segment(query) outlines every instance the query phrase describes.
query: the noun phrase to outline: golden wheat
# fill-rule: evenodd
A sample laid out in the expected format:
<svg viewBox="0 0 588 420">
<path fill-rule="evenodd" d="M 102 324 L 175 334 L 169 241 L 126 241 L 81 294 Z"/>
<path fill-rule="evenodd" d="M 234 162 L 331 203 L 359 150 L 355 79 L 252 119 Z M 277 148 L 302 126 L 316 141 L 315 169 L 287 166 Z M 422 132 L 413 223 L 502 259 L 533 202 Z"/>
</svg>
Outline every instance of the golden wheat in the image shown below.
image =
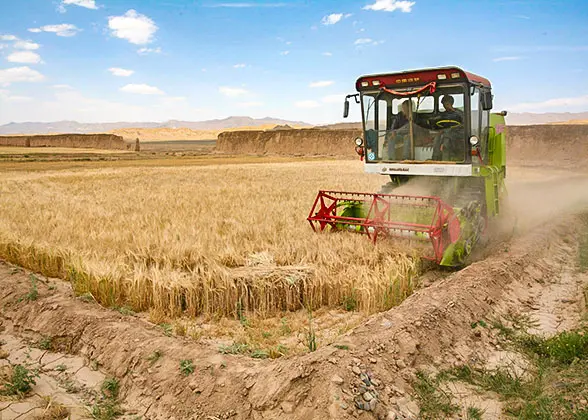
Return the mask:
<svg viewBox="0 0 588 420">
<path fill-rule="evenodd" d="M 314 234 L 306 219 L 318 188 L 375 191 L 385 178 L 363 174 L 361 163 L 345 161 L 136 168 L 116 168 L 0 174 L 0 256 L 34 270 L 71 281 L 78 293 L 89 292 L 104 305 L 130 306 L 137 311 L 149 310 L 173 317 L 183 315 L 235 315 L 239 310 L 264 317 L 302 308 L 337 307 L 341 305 L 368 312 L 384 310 L 398 303 L 412 290 L 418 259 L 393 242 L 383 241 L 375 245 L 362 235 L 344 234 Z"/>
</svg>

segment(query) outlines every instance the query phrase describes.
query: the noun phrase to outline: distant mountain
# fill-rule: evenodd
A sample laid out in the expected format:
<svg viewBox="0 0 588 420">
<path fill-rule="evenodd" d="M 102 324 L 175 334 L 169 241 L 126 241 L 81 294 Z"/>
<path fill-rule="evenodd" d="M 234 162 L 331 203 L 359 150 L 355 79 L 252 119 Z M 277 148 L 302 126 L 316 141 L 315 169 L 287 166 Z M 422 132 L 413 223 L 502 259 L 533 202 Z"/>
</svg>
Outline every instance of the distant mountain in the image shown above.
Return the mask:
<svg viewBox="0 0 588 420">
<path fill-rule="evenodd" d="M 351 122 L 349 123 L 340 123 L 325 125 L 318 126 L 315 128 L 326 129 L 342 130 L 345 129 L 362 129 L 363 127 L 362 122 Z"/>
<path fill-rule="evenodd" d="M 588 112 L 583 112 L 579 113 L 508 113 L 506 119 L 507 125 L 527 125 L 540 124 L 559 123 L 574 120 L 588 120 Z"/>
<path fill-rule="evenodd" d="M 218 130 L 241 127 L 252 127 L 266 125 L 284 125 L 311 126 L 307 123 L 299 121 L 292 121 L 272 118 L 268 117 L 259 119 L 243 116 L 233 116 L 223 119 L 217 119 L 205 121 L 195 122 L 171 120 L 163 124 L 162 127 L 171 128 L 188 128 L 194 130 Z"/>
<path fill-rule="evenodd" d="M 220 130 L 239 127 L 253 127 L 267 125 L 283 125 L 310 126 L 308 123 L 278 119 L 268 117 L 259 119 L 248 117 L 235 116 L 223 119 L 195 122 L 171 120 L 163 123 L 149 122 L 127 122 L 105 123 L 81 123 L 74 121 L 64 121 L 45 123 L 35 122 L 11 123 L 0 126 L 0 135 L 21 134 L 77 133 L 81 134 L 86 133 L 98 133 L 109 132 L 114 130 L 130 128 L 188 128 L 194 130 Z"/>
</svg>

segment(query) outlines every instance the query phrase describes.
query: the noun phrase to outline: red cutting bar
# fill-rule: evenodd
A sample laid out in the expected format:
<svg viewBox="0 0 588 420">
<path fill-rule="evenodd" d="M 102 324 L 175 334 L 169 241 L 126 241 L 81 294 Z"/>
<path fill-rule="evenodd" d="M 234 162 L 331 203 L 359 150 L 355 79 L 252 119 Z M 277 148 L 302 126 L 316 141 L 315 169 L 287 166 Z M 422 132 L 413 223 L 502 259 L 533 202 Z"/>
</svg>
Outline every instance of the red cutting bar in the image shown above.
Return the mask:
<svg viewBox="0 0 588 420">
<path fill-rule="evenodd" d="M 324 231 L 328 227 L 334 231 L 341 230 L 342 225 L 360 227 L 362 229 L 352 229 L 356 232 L 365 234 L 375 242 L 381 236 L 401 236 L 405 232 L 412 232 L 424 234 L 424 240 L 428 237 L 433 246 L 433 255 L 428 258 L 440 263 L 444 251 L 448 245 L 455 242 L 459 237 L 459 222 L 455 216 L 452 207 L 443 202 L 439 197 L 365 193 L 355 192 L 319 191 L 307 220 L 315 232 Z M 394 220 L 394 206 L 410 207 L 418 209 L 431 208 L 433 212 L 429 224 L 417 223 L 405 221 Z M 360 203 L 362 208 L 367 209 L 366 217 L 360 217 L 342 216 L 340 208 L 347 203 Z"/>
</svg>

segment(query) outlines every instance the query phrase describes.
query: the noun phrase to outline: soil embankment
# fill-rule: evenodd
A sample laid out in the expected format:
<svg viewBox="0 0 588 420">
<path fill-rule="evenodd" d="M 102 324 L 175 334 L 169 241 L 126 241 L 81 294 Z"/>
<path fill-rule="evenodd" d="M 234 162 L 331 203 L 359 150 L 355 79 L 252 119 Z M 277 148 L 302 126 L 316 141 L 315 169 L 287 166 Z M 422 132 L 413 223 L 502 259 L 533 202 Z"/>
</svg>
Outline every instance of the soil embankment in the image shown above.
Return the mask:
<svg viewBox="0 0 588 420">
<path fill-rule="evenodd" d="M 303 130 L 245 131 L 224 132 L 219 135 L 217 143 L 217 150 L 225 153 L 248 154 L 276 154 L 280 155 L 333 156 L 357 158 L 354 148 L 353 140 L 363 133 L 358 129 L 301 129 Z M 561 161 L 565 163 L 576 162 L 584 160 L 588 157 L 588 125 L 531 125 L 529 126 L 508 126 L 507 143 L 508 148 L 507 159 L 511 162 L 540 161 Z"/>
<path fill-rule="evenodd" d="M 246 126 L 223 129 L 192 129 L 184 127 L 148 128 L 127 128 L 117 129 L 110 132 L 112 134 L 118 135 L 123 137 L 125 141 L 134 141 L 138 138 L 142 142 L 154 142 L 175 141 L 179 140 L 188 141 L 205 141 L 216 140 L 220 132 L 241 131 L 249 131 L 272 130 L 282 126 L 277 126 L 273 123 L 259 126 Z M 291 127 L 287 125 L 284 127 L 293 128 L 298 128 L 297 126 Z"/>
<path fill-rule="evenodd" d="M 0 136 L 0 146 L 25 147 L 50 147 L 73 148 L 113 149 L 116 150 L 128 150 L 133 146 L 125 142 L 121 136 L 109 134 L 63 134 L 61 135 L 44 135 L 22 136 Z"/>
</svg>

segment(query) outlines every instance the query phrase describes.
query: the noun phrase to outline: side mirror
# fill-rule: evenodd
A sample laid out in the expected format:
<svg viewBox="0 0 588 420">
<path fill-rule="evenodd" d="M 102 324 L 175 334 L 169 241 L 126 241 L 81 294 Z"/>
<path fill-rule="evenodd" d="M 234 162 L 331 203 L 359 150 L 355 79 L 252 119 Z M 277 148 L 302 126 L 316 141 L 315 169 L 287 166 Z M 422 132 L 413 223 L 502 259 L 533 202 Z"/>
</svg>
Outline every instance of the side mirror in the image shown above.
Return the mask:
<svg viewBox="0 0 588 420">
<path fill-rule="evenodd" d="M 487 111 L 492 109 L 493 107 L 493 96 L 491 92 L 492 91 L 484 91 L 482 95 L 482 110 Z"/>
<path fill-rule="evenodd" d="M 343 118 L 347 118 L 349 114 L 349 102 L 347 98 L 346 98 L 344 103 L 344 107 Z"/>
</svg>

